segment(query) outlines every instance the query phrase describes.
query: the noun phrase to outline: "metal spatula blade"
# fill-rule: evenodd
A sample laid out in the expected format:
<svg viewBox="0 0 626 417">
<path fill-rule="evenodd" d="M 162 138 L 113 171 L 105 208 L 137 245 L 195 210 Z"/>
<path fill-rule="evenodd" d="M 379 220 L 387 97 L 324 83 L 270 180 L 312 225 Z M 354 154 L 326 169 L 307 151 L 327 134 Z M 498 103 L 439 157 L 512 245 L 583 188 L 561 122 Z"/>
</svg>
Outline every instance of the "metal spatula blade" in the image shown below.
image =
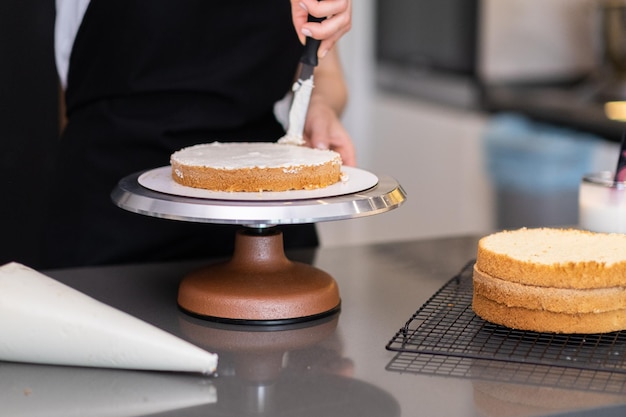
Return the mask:
<svg viewBox="0 0 626 417">
<path fill-rule="evenodd" d="M 300 145 L 304 144 L 303 131 L 311 96 L 314 86 L 314 69 L 318 63 L 317 52 L 322 41 L 308 37 L 306 39 L 303 53 L 300 59 L 300 64 L 297 79 L 293 87 L 294 94 L 289 113 L 289 120 L 287 132 L 285 136 L 278 140 L 279 143 Z M 308 20 L 318 22 L 324 20 L 324 18 L 316 18 L 310 15 Z"/>
</svg>

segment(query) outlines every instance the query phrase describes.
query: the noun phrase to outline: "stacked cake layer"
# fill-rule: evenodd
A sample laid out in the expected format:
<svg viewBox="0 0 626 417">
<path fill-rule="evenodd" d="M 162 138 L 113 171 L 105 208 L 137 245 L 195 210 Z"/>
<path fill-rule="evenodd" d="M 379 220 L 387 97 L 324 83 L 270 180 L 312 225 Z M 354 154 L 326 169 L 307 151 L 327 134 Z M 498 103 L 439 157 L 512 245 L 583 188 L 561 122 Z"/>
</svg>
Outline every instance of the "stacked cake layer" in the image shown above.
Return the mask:
<svg viewBox="0 0 626 417">
<path fill-rule="evenodd" d="M 517 329 L 544 332 L 567 333 L 602 333 L 626 329 L 626 235 L 595 233 L 571 229 L 538 228 L 499 232 L 482 238 L 479 243 L 474 275 L 473 309 L 477 315 L 490 322 Z"/>
</svg>

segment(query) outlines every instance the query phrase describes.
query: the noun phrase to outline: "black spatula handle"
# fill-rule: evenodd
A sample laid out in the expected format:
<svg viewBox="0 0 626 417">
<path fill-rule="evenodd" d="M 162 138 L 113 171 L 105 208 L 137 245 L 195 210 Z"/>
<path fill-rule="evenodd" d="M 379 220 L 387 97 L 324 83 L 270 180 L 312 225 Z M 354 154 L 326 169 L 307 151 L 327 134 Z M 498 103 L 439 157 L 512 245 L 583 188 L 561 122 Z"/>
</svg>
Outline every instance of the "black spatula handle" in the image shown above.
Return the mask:
<svg viewBox="0 0 626 417">
<path fill-rule="evenodd" d="M 310 37 L 306 37 L 305 45 L 303 53 L 300 60 L 302 63 L 314 66 L 318 66 L 318 59 L 317 54 L 319 47 L 321 43 L 321 40 L 314 39 Z M 320 18 L 312 16 L 309 13 L 308 18 L 308 22 L 319 22 L 324 21 L 325 17 Z"/>
</svg>

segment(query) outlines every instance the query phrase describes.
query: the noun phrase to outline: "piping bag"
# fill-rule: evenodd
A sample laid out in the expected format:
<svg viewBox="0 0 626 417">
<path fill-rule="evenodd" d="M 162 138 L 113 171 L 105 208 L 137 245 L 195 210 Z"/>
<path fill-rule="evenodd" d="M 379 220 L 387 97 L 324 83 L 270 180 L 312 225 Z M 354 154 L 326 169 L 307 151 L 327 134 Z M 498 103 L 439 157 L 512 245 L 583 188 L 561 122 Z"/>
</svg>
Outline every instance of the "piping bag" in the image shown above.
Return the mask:
<svg viewBox="0 0 626 417">
<path fill-rule="evenodd" d="M 13 262 L 0 266 L 0 361 L 19 362 L 56 365 L 159 371 L 213 373 L 217 365 L 217 355 L 204 350 L 159 328 L 103 303 L 24 265 Z"/>
<path fill-rule="evenodd" d="M 289 112 L 288 121 L 288 126 L 286 135 L 279 139 L 278 143 L 284 144 L 301 145 L 305 143 L 303 136 L 304 126 L 311 96 L 314 86 L 314 69 L 318 63 L 318 59 L 317 54 L 321 41 L 307 36 L 303 53 L 300 59 L 300 64 L 297 79 L 292 88 L 294 95 Z M 321 22 L 326 18 L 318 18 L 308 15 L 308 22 Z"/>
</svg>

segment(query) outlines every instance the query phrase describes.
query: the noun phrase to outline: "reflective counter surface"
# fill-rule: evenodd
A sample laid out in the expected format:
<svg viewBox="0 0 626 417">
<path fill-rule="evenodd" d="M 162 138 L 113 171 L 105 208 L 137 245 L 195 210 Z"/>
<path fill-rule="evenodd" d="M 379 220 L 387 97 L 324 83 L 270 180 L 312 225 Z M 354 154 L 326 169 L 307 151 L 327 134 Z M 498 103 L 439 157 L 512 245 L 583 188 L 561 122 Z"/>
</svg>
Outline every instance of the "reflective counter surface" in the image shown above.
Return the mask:
<svg viewBox="0 0 626 417">
<path fill-rule="evenodd" d="M 622 390 L 581 389 L 575 385 L 561 387 L 558 381 L 564 372 L 562 368 L 549 368 L 539 381 L 528 377 L 526 368 L 499 366 L 496 378 L 490 379 L 489 372 L 459 373 L 445 361 L 440 362 L 448 370 L 423 368 L 416 372 L 395 370 L 397 355 L 384 347 L 417 309 L 475 256 L 478 237 L 462 237 L 287 252 L 292 260 L 309 262 L 332 275 L 339 284 L 342 306 L 339 314 L 313 322 L 273 328 L 251 327 L 212 323 L 188 315 L 178 309 L 176 302 L 178 283 L 185 274 L 212 261 L 68 269 L 42 272 L 99 300 L 155 325 L 219 355 L 218 374 L 210 377 L 191 374 L 76 368 L 0 362 L 0 415 L 15 416 L 314 416 L 370 417 L 417 416 L 533 416 L 556 415 L 587 416 L 626 416 L 626 374 L 611 374 L 612 386 L 621 386 Z M 479 361 L 477 367 L 489 367 L 489 362 Z"/>
</svg>

